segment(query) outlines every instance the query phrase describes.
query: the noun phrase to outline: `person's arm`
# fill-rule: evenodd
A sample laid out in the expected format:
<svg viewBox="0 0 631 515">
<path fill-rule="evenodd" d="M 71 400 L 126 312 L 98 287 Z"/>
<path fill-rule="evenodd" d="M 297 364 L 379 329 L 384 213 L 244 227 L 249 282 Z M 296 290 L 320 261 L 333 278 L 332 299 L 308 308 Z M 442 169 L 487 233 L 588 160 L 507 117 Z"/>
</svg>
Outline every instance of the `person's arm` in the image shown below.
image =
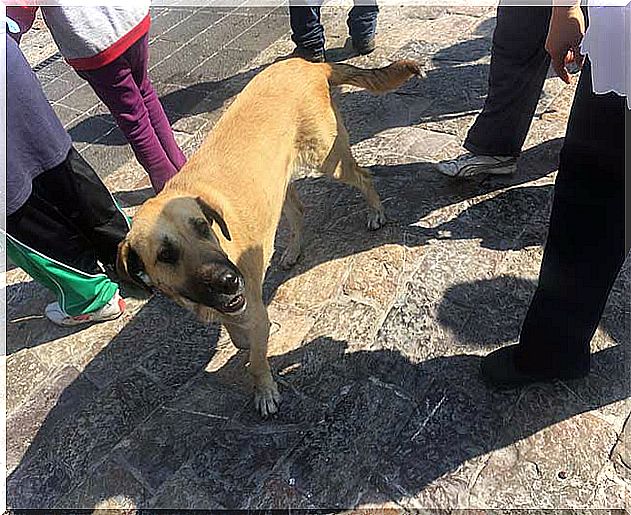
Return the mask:
<svg viewBox="0 0 631 515">
<path fill-rule="evenodd" d="M 573 61 L 580 69 L 584 59 L 580 52 L 580 45 L 585 33 L 585 19 L 579 1 L 573 1 L 562 0 L 553 6 L 549 30 L 545 46 L 546 50 L 550 55 L 553 68 L 559 77 L 566 83 L 570 84 L 570 76 L 566 66 Z"/>
</svg>

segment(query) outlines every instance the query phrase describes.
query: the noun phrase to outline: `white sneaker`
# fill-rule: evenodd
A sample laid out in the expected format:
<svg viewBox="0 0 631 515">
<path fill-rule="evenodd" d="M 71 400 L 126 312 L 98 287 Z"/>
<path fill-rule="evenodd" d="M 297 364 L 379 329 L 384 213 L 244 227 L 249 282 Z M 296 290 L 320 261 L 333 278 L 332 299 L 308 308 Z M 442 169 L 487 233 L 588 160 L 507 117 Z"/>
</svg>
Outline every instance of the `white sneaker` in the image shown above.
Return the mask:
<svg viewBox="0 0 631 515">
<path fill-rule="evenodd" d="M 47 306 L 45 310 L 45 316 L 53 323 L 60 326 L 74 326 L 89 323 L 108 321 L 118 318 L 125 310 L 126 305 L 124 299 L 120 297 L 118 289 L 111 300 L 104 306 L 98 310 L 93 312 L 80 315 L 72 316 L 66 313 L 57 302 L 52 303 Z"/>
<path fill-rule="evenodd" d="M 444 174 L 453 177 L 470 177 L 482 174 L 503 175 L 509 175 L 515 173 L 517 169 L 517 158 L 510 156 L 484 156 L 467 153 L 454 160 L 443 161 L 437 164 L 437 169 Z"/>
</svg>

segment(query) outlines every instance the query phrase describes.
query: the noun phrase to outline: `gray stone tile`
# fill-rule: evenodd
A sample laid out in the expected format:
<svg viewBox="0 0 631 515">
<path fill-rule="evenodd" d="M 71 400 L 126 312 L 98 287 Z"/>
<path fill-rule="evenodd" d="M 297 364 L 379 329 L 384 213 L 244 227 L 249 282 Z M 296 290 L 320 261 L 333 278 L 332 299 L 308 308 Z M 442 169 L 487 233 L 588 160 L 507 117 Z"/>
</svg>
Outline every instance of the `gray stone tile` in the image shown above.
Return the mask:
<svg viewBox="0 0 631 515">
<path fill-rule="evenodd" d="M 205 490 L 206 494 L 228 509 L 242 508 L 247 495 L 267 478 L 280 459 L 290 451 L 294 441 L 302 435 L 292 435 L 288 437 L 287 433 L 246 432 L 227 430 L 216 432 L 212 441 L 198 451 L 184 467 L 188 474 L 192 479 L 192 484 L 198 485 Z"/>
<path fill-rule="evenodd" d="M 191 459 L 210 442 L 214 442 L 216 434 L 225 431 L 225 422 L 220 419 L 171 410 L 160 409 L 155 412 L 149 420 L 144 423 L 118 445 L 112 454 L 118 462 L 123 463 L 135 471 L 152 492 L 157 491 L 183 464 Z"/>
<path fill-rule="evenodd" d="M 71 69 L 69 65 L 64 60 L 60 53 L 56 51 L 56 53 L 33 66 L 33 70 L 42 84 L 46 87 L 50 82 L 58 78 L 59 78 Z"/>
<path fill-rule="evenodd" d="M 434 20 L 439 18 L 447 14 L 447 7 L 439 6 L 415 6 L 414 8 L 406 10 L 405 14 L 408 18 L 422 20 Z"/>
<path fill-rule="evenodd" d="M 206 366 L 212 356 L 218 337 L 218 328 L 214 325 L 207 327 L 200 324 L 191 317 L 186 316 L 183 325 L 190 324 L 190 328 L 178 331 L 179 335 L 170 336 L 163 338 L 158 347 L 143 359 L 138 359 L 137 363 L 162 385 L 171 388 L 178 388 L 186 383 Z M 176 337 L 182 335 L 182 339 Z"/>
<path fill-rule="evenodd" d="M 129 145 L 123 144 L 118 134 L 113 134 L 108 137 L 118 142 L 115 146 L 101 143 L 94 143 L 83 149 L 81 154 L 97 171 L 100 177 L 104 178 L 115 172 L 122 166 L 135 157 Z"/>
<path fill-rule="evenodd" d="M 66 106 L 58 103 L 53 103 L 52 106 L 55 112 L 64 126 L 66 128 L 73 125 L 84 113 L 81 111 Z"/>
<path fill-rule="evenodd" d="M 107 115 L 89 115 L 83 115 L 72 123 L 68 131 L 74 143 L 93 143 L 104 139 L 104 137 L 116 127 L 115 123 L 111 117 Z"/>
<path fill-rule="evenodd" d="M 480 239 L 480 246 L 495 250 L 504 250 L 515 249 L 522 246 L 541 245 L 545 241 L 539 238 L 524 240 L 524 230 L 528 228 L 533 217 L 538 215 L 540 220 L 547 220 L 546 214 L 549 213 L 552 197 L 552 186 L 528 186 L 505 190 L 494 196 L 473 204 L 454 220 L 440 226 L 439 230 L 449 231 L 451 238 Z M 529 236 L 536 237 L 532 232 Z M 490 219 L 493 223 L 489 224 Z"/>
<path fill-rule="evenodd" d="M 7 372 L 6 387 L 6 409 L 9 414 L 13 413 L 18 407 L 24 403 L 38 390 L 44 385 L 44 381 L 50 373 L 51 369 L 49 365 L 42 363 L 30 350 L 24 350 L 8 357 L 6 368 Z"/>
<path fill-rule="evenodd" d="M 166 11 L 157 15 L 152 15 L 152 20 L 150 32 L 150 36 L 151 40 L 157 37 L 161 37 L 166 32 L 170 30 L 180 23 L 184 23 L 194 17 L 195 10 L 190 8 L 182 9 L 175 9 L 171 8 Z"/>
<path fill-rule="evenodd" d="M 177 41 L 171 41 L 156 37 L 150 42 L 149 57 L 149 74 L 153 79 L 153 66 L 162 61 L 168 58 L 176 52 L 181 46 L 183 42 Z"/>
<path fill-rule="evenodd" d="M 190 41 L 192 35 L 196 36 L 205 31 L 213 31 L 215 24 L 226 17 L 225 11 L 211 7 L 205 7 L 195 11 L 194 15 L 186 18 L 181 22 L 160 34 L 160 39 L 176 42 L 183 43 Z M 179 13 L 176 19 L 168 15 L 170 19 L 176 20 L 184 15 Z M 221 44 L 221 39 L 217 38 L 216 41 Z"/>
<path fill-rule="evenodd" d="M 338 105 L 344 117 L 345 123 L 350 135 L 351 144 L 370 138 L 388 129 L 408 126 L 416 123 L 432 105 L 433 98 L 415 94 L 421 81 L 412 78 L 409 83 L 409 94 L 402 90 L 400 95 L 393 94 L 376 96 L 364 91 L 357 91 L 343 95 L 339 100 Z"/>
<path fill-rule="evenodd" d="M 96 390 L 95 386 L 83 377 L 79 377 L 79 372 L 72 367 L 66 367 L 49 379 L 41 387 L 23 406 L 7 418 L 7 470 L 10 474 L 18 465 L 32 443 L 36 445 L 47 438 L 46 431 L 76 411 L 95 394 Z"/>
<path fill-rule="evenodd" d="M 472 308 L 484 313 L 486 306 L 495 300 L 490 291 L 494 283 L 490 280 L 503 256 L 498 252 L 486 251 L 480 259 L 481 249 L 473 242 L 451 244 L 445 241 L 439 241 L 423 247 L 423 257 L 418 266 L 418 271 L 410 280 L 384 322 L 379 338 L 384 340 L 379 343 L 387 348 L 396 346 L 409 355 L 421 358 L 431 356 L 434 351 L 451 353 L 479 349 L 479 341 L 462 328 L 469 316 L 476 317 L 481 313 L 472 313 L 467 308 Z M 408 328 L 419 340 L 410 340 L 407 336 Z M 488 300 L 482 304 L 481 293 L 489 293 Z M 467 306 L 469 299 L 473 299 L 479 303 Z"/>
<path fill-rule="evenodd" d="M 160 96 L 161 103 L 168 114 L 177 115 L 179 119 L 184 115 L 196 115 L 200 109 L 198 106 L 203 105 L 209 93 L 204 89 L 196 85 L 188 87 L 180 85 L 168 84 L 156 82 L 155 86 Z"/>
<path fill-rule="evenodd" d="M 534 281 L 510 275 L 506 275 L 487 280 L 473 281 L 451 286 L 445 293 L 445 298 L 438 308 L 436 315 L 441 326 L 450 333 L 457 347 L 468 349 L 492 349 L 497 345 L 515 342 L 519 336 L 519 331 L 536 285 Z M 460 307 L 460 316 L 454 318 L 451 314 L 454 303 Z M 462 309 L 462 304 L 466 304 L 469 309 Z"/>
<path fill-rule="evenodd" d="M 147 489 L 123 466 L 111 460 L 107 460 L 96 468 L 82 483 L 56 503 L 55 509 L 62 510 L 94 510 L 98 513 L 115 513 L 121 510 L 134 510 L 142 507 L 149 496 Z"/>
<path fill-rule="evenodd" d="M 215 329 L 201 324 L 189 313 L 162 296 L 156 296 L 144 306 L 141 310 L 91 363 L 84 373 L 96 384 L 102 387 L 109 384 L 131 367 L 140 365 L 157 381 L 164 386 L 180 384 L 188 374 L 193 374 L 209 360 L 214 346 Z"/>
<path fill-rule="evenodd" d="M 488 38 L 475 38 L 460 42 L 446 48 L 442 48 L 433 54 L 431 58 L 436 66 L 443 66 L 450 62 L 473 62 L 490 56 L 491 50 L 491 40 Z"/>
<path fill-rule="evenodd" d="M 162 487 L 156 494 L 147 504 L 147 508 L 155 510 L 225 510 L 226 508 L 217 501 L 212 495 L 208 488 L 208 480 L 204 478 L 199 478 L 193 470 L 188 467 L 183 467 L 169 480 L 164 483 Z"/>
<path fill-rule="evenodd" d="M 263 482 L 255 492 L 248 496 L 243 505 L 243 509 L 252 510 L 284 510 L 290 507 L 294 510 L 317 510 L 318 506 L 314 505 L 306 496 L 288 482 L 283 479 L 276 477 L 271 477 Z"/>
<path fill-rule="evenodd" d="M 26 509 L 48 509 L 66 494 L 79 485 L 88 477 L 93 467 L 103 459 L 123 437 L 129 434 L 167 398 L 167 392 L 145 375 L 133 370 L 117 377 L 116 381 L 91 398 L 90 402 L 81 404 L 74 410 L 66 413 L 62 420 L 52 413 L 43 423 L 41 431 L 45 431 L 46 437 L 32 443 L 20 464 L 7 480 L 7 502 L 9 506 Z M 81 388 L 81 384 L 73 383 L 69 388 Z"/>
<path fill-rule="evenodd" d="M 174 131 L 182 132 L 193 135 L 204 129 L 209 122 L 208 120 L 201 116 L 190 116 L 182 118 L 180 114 L 172 113 L 167 113 L 167 116 L 171 122 Z"/>
<path fill-rule="evenodd" d="M 245 50 L 253 50 L 258 53 L 277 40 L 290 32 L 288 12 L 284 12 L 279 9 L 274 15 L 268 15 L 249 28 L 247 31 L 229 44 L 229 48 Z M 254 12 L 255 16 L 259 13 Z"/>
<path fill-rule="evenodd" d="M 174 84 L 185 85 L 190 85 L 196 81 L 189 78 L 189 72 L 212 55 L 218 50 L 213 46 L 204 46 L 196 42 L 192 42 L 183 47 L 179 48 L 169 59 L 155 65 L 151 70 L 151 75 L 154 81 L 162 81 Z"/>
<path fill-rule="evenodd" d="M 231 371 L 228 366 L 223 368 L 223 373 L 211 374 L 203 373 L 194 378 L 190 383 L 178 391 L 178 393 L 166 406 L 169 410 L 180 411 L 184 413 L 198 414 L 202 416 L 207 416 L 209 420 L 228 421 L 240 413 L 249 401 L 250 390 L 240 386 L 247 382 L 247 378 L 241 379 L 240 383 L 236 380 L 229 381 L 236 375 L 245 376 L 245 372 L 241 367 L 245 364 L 240 361 L 234 364 Z"/>
<path fill-rule="evenodd" d="M 473 357 L 465 355 L 453 358 L 440 358 L 424 362 L 420 367 L 419 373 L 426 374 L 431 382 L 428 390 L 417 396 L 419 407 L 399 436 L 397 448 L 391 452 L 377 470 L 375 482 L 390 498 L 404 501 L 407 506 L 419 508 L 456 508 L 459 497 L 466 492 L 466 487 L 485 453 L 495 448 L 499 433 L 505 424 L 506 412 L 515 400 L 515 394 L 495 394 L 487 390 L 478 378 L 479 361 Z"/>
<path fill-rule="evenodd" d="M 512 417 L 503 430 L 497 447 L 501 450 L 494 453 L 478 479 L 472 491 L 476 504 L 492 507 L 501 507 L 505 506 L 570 508 L 574 504 L 580 506 L 589 506 L 608 454 L 617 437 L 610 425 L 600 419 L 589 414 L 575 417 L 570 416 L 582 411 L 571 392 L 559 385 L 553 386 L 533 386 L 520 396 Z M 623 490 L 619 486 L 617 505 L 607 507 L 623 508 Z M 497 476 L 505 477 L 507 481 L 497 484 Z M 572 492 L 572 503 L 568 503 L 568 491 Z M 558 452 L 549 452 L 554 447 Z"/>
<path fill-rule="evenodd" d="M 487 15 L 492 8 L 492 6 L 456 6 L 448 8 L 448 12 L 451 14 L 456 14 L 479 17 Z"/>
<path fill-rule="evenodd" d="M 43 89 L 45 94 L 47 98 L 50 102 L 57 102 L 64 97 L 68 95 L 73 91 L 74 87 L 70 83 L 63 79 L 59 78 L 43 84 Z"/>
<path fill-rule="evenodd" d="M 335 404 L 327 414 L 325 421 L 307 433 L 301 443 L 274 472 L 274 477 L 293 487 L 307 497 L 312 504 L 319 507 L 353 507 L 360 494 L 366 489 L 374 472 L 379 469 L 398 441 L 400 432 L 414 410 L 413 403 L 400 397 L 395 391 L 368 380 L 359 380 L 337 394 Z"/>
<path fill-rule="evenodd" d="M 261 50 L 234 49 L 230 48 L 225 48 L 220 52 L 209 60 L 202 63 L 195 69 L 191 71 L 187 79 L 194 83 L 199 82 L 209 82 L 222 81 L 233 78 L 245 64 L 254 59 Z"/>
<path fill-rule="evenodd" d="M 59 104 L 84 112 L 91 111 L 100 101 L 91 87 L 85 81 L 82 87 L 71 89 L 65 97 L 59 100 Z"/>
</svg>

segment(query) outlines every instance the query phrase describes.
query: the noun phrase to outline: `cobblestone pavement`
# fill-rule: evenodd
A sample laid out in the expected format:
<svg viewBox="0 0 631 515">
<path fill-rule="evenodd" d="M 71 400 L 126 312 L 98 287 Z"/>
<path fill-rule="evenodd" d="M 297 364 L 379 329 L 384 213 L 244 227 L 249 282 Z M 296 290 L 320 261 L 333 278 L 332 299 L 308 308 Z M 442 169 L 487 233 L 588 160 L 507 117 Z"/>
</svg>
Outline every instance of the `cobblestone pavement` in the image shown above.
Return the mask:
<svg viewBox="0 0 631 515">
<path fill-rule="evenodd" d="M 8 326 L 8 501 L 15 508 L 361 508 L 597 508 L 622 509 L 629 498 L 629 455 L 624 445 L 624 423 L 628 414 L 626 353 L 630 325 L 628 265 L 617 282 L 593 344 L 593 374 L 586 380 L 535 386 L 504 394 L 484 388 L 477 375 L 481 355 L 516 339 L 536 280 L 545 235 L 557 159 L 573 89 L 548 79 L 516 177 L 454 181 L 437 174 L 433 163 L 459 152 L 459 144 L 484 99 L 494 16 L 492 8 L 385 7 L 380 15 L 378 51 L 351 62 L 377 66 L 400 56 L 422 60 L 428 77 L 411 81 L 397 93 L 376 97 L 348 87 L 339 96 L 358 160 L 373 172 L 391 222 L 382 230 L 371 234 L 364 229 L 364 201 L 350 188 L 305 174 L 296 183 L 307 208 L 305 257 L 288 273 L 272 264 L 265 287 L 274 328 L 270 343 L 271 363 L 283 395 L 280 416 L 264 422 L 254 413 L 242 353 L 236 351 L 221 328 L 204 326 L 161 296 L 130 302 L 130 310 L 117 321 L 78 330 L 54 328 L 40 316 L 51 296 L 17 269 L 7 272 Z M 186 153 L 190 156 L 235 93 L 262 67 L 291 50 L 286 10 L 243 7 L 229 9 L 172 8 L 155 10 L 151 46 L 151 73 Z M 44 29 L 31 34 L 23 45 L 53 104 L 85 156 L 95 165 L 123 205 L 131 210 L 150 194 L 148 182 L 103 106 L 58 57 Z M 327 8 L 323 14 L 332 59 L 345 59 L 344 8 Z M 278 234 L 278 249 L 284 249 L 287 233 L 284 222 Z"/>
</svg>

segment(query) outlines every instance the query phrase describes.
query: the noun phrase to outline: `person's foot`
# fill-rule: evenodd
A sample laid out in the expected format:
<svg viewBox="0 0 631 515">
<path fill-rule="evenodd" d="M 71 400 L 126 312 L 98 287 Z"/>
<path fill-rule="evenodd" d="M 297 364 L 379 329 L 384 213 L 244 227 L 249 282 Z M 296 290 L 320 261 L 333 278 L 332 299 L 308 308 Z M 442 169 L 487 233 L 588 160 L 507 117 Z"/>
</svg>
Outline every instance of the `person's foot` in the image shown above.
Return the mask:
<svg viewBox="0 0 631 515">
<path fill-rule="evenodd" d="M 484 156 L 467 153 L 454 160 L 449 160 L 438 163 L 437 168 L 443 174 L 453 177 L 470 177 L 483 174 L 498 175 L 507 175 L 514 174 L 517 169 L 517 158 L 510 156 Z"/>
<path fill-rule="evenodd" d="M 325 49 L 311 49 L 297 46 L 289 57 L 295 57 L 304 59 L 310 62 L 318 63 L 322 63 L 326 61 Z"/>
<path fill-rule="evenodd" d="M 374 36 L 358 40 L 352 39 L 352 46 L 355 52 L 361 55 L 366 55 L 371 53 L 375 50 L 376 44 Z"/>
<path fill-rule="evenodd" d="M 98 310 L 93 312 L 74 316 L 67 314 L 61 307 L 58 302 L 50 303 L 45 310 L 45 316 L 52 322 L 57 325 L 66 327 L 79 325 L 89 323 L 93 323 L 107 321 L 115 319 L 122 315 L 125 310 L 126 305 L 124 299 L 120 297 L 118 289 L 111 300 L 104 306 Z"/>
<path fill-rule="evenodd" d="M 573 373 L 567 372 L 556 376 L 550 375 L 536 375 L 522 370 L 517 366 L 515 358 L 518 344 L 503 347 L 491 353 L 483 358 L 480 371 L 483 379 L 487 384 L 503 389 L 509 389 L 516 388 L 539 382 L 551 382 L 555 380 L 563 380 L 578 379 L 587 376 L 587 372 L 579 372 Z"/>
</svg>

